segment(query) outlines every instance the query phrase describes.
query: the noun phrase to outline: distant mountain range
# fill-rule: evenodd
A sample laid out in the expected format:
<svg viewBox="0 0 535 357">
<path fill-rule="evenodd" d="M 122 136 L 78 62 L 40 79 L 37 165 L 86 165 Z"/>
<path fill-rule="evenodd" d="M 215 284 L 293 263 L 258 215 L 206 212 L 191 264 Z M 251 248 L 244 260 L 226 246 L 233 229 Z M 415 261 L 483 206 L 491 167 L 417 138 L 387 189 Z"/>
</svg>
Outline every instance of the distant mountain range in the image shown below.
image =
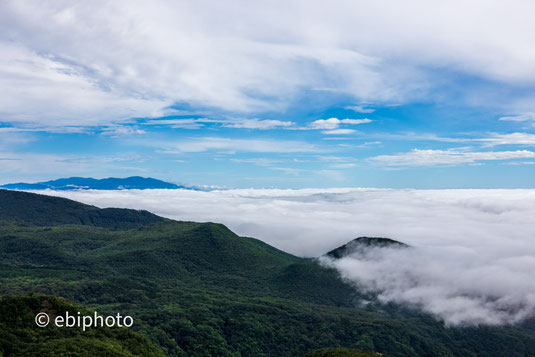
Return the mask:
<svg viewBox="0 0 535 357">
<path fill-rule="evenodd" d="M 116 178 L 112 177 L 103 179 L 99 179 L 78 177 L 62 178 L 55 180 L 33 183 L 26 183 L 22 182 L 5 184 L 0 186 L 0 188 L 15 190 L 42 190 L 46 189 L 57 190 L 78 190 L 83 189 L 106 190 L 144 189 L 184 189 L 201 190 L 193 186 L 187 186 L 179 185 L 148 177 L 133 176 L 125 178 Z"/>
</svg>

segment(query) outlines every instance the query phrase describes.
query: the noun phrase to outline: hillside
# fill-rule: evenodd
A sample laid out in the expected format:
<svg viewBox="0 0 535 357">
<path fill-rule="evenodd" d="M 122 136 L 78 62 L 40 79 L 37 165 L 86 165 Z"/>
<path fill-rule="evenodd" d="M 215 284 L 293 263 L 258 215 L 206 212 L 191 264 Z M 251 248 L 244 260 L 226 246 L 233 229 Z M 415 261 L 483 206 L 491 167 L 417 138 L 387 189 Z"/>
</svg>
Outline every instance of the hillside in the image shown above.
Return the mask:
<svg viewBox="0 0 535 357">
<path fill-rule="evenodd" d="M 78 177 L 63 178 L 55 180 L 33 183 L 27 183 L 23 182 L 1 185 L 0 188 L 22 190 L 42 190 L 46 189 L 57 190 L 69 190 L 84 189 L 107 190 L 136 189 L 165 189 L 192 188 L 167 182 L 152 178 L 147 178 L 135 176 L 124 178 L 116 178 L 112 177 L 103 179 L 99 179 Z"/>
<path fill-rule="evenodd" d="M 66 199 L 37 194 L 0 189 L 0 220 L 11 221 L 26 225 L 39 226 L 72 225 L 85 225 L 116 229 L 127 229 L 138 228 L 148 224 L 164 221 L 164 219 L 146 211 L 110 208 L 102 209 Z"/>
<path fill-rule="evenodd" d="M 95 309 L 102 314 L 129 314 L 136 320 L 132 330 L 146 336 L 165 354 L 171 356 L 300 356 L 325 348 L 341 347 L 382 353 L 395 356 L 525 356 L 535 353 L 535 329 L 526 327 L 445 328 L 443 324 L 426 315 L 390 306 L 364 308 L 360 301 L 364 296 L 341 280 L 336 271 L 322 267 L 314 260 L 299 258 L 276 249 L 255 239 L 238 236 L 221 224 L 171 221 L 144 212 L 116 209 L 117 217 L 137 217 L 135 227 L 124 223 L 98 225 L 81 223 L 87 215 L 105 215 L 104 210 L 63 199 L 20 192 L 0 191 L 0 296 L 20 296 L 35 292 L 60 296 Z M 9 341 L 0 341 L 0 350 L 5 352 Z"/>
<path fill-rule="evenodd" d="M 34 318 L 37 313 L 44 311 L 51 316 L 65 315 L 66 311 L 73 317 L 79 312 L 83 315 L 92 315 L 92 311 L 82 306 L 57 297 L 38 294 L 5 298 L 0 298 L 0 356 L 11 357 L 36 356 L 43 357 L 63 356 L 78 357 L 108 356 L 113 357 L 126 357 L 165 356 L 162 352 L 144 337 L 126 328 L 91 328 L 84 331 L 80 328 L 60 328 L 53 326 L 42 328 L 36 328 Z"/>
</svg>

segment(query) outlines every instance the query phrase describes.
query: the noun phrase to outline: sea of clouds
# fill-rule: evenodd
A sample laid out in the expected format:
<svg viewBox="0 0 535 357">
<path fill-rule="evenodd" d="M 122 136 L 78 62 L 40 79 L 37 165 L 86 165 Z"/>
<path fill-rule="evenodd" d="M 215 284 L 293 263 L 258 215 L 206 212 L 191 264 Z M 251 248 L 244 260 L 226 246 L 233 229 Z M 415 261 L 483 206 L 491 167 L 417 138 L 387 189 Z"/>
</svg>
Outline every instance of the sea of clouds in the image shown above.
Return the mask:
<svg viewBox="0 0 535 357">
<path fill-rule="evenodd" d="M 203 192 L 186 190 L 63 191 L 44 191 L 40 193 L 65 197 L 101 207 L 119 207 L 145 209 L 165 217 L 181 220 L 222 222 L 240 235 L 256 237 L 278 248 L 300 256 L 318 256 L 359 236 L 389 237 L 411 245 L 411 249 L 386 249 L 372 250 L 364 257 L 347 257 L 337 261 L 321 260 L 326 264 L 334 265 L 344 277 L 362 289 L 377 293 L 381 301 L 402 303 L 417 307 L 434 315 L 449 325 L 500 324 L 516 323 L 534 316 L 535 308 L 535 190 L 399 190 L 377 189 L 309 189 L 293 190 L 271 189 L 240 189 Z"/>
</svg>

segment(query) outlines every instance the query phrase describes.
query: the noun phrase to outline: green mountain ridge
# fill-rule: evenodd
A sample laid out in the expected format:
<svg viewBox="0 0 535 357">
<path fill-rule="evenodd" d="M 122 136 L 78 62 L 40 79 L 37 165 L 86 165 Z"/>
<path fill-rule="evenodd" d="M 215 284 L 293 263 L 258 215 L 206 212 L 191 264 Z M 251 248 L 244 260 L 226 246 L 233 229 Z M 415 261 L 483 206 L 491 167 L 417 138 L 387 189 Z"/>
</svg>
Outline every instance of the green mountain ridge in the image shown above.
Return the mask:
<svg viewBox="0 0 535 357">
<path fill-rule="evenodd" d="M 167 356 L 302 356 L 315 350 L 340 347 L 382 353 L 393 356 L 526 356 L 535 353 L 535 329 L 528 326 L 461 328 L 448 328 L 428 315 L 391 306 L 365 308 L 361 301 L 370 298 L 343 281 L 337 271 L 320 265 L 317 260 L 300 258 L 286 253 L 255 239 L 238 236 L 222 224 L 172 221 L 142 211 L 115 209 L 116 223 L 87 224 L 87 215 L 107 215 L 98 208 L 63 199 L 26 193 L 0 190 L 0 296 L 9 297 L 39 293 L 62 297 L 96 310 L 100 313 L 131 315 L 135 321 L 131 331 L 142 334 Z M 6 342 L 0 341 L 0 354 L 6 355 Z"/>
<path fill-rule="evenodd" d="M 18 191 L 0 190 L 0 219 L 33 226 L 77 225 L 84 225 L 115 229 L 125 229 L 138 228 L 149 224 L 163 221 L 165 219 L 146 211 L 111 208 L 102 209 L 77 202 L 68 199 Z"/>
</svg>

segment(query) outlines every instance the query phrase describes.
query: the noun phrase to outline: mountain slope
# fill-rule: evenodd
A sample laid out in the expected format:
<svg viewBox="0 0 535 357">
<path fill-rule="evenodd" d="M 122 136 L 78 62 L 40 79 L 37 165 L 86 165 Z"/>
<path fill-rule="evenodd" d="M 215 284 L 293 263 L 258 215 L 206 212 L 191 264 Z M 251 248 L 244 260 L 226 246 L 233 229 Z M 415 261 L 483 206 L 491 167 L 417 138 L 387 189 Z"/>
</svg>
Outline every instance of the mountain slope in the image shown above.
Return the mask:
<svg viewBox="0 0 535 357">
<path fill-rule="evenodd" d="M 36 328 L 34 316 L 41 311 L 45 311 L 50 316 L 65 316 L 66 311 L 71 316 L 76 316 L 78 311 L 82 315 L 92 315 L 92 311 L 82 306 L 57 297 L 37 294 L 27 295 L 0 299 L 0 356 L 10 357 L 25 356 L 38 356 L 42 357 L 55 356 L 88 357 L 97 356 L 126 357 L 165 356 L 162 352 L 145 338 L 125 328 L 90 328 L 83 332 L 81 328 L 60 328 L 50 325 L 44 328 Z"/>
<path fill-rule="evenodd" d="M 251 238 L 237 236 L 222 224 L 168 221 L 142 222 L 134 229 L 63 223 L 66 216 L 75 221 L 97 208 L 58 198 L 52 197 L 42 203 L 55 214 L 51 215 L 38 208 L 43 197 L 22 192 L 11 192 L 7 195 L 1 191 L 2 198 L 18 204 L 3 204 L 4 209 L 0 211 L 0 296 L 9 296 L 37 292 L 62 296 L 95 309 L 101 313 L 131 315 L 135 322 L 132 330 L 143 333 L 168 356 L 302 356 L 311 351 L 329 347 L 342 347 L 378 352 L 395 356 L 525 356 L 535 353 L 535 331 L 530 327 L 475 328 L 467 329 L 445 328 L 443 324 L 424 314 L 402 312 L 393 308 L 367 309 L 362 307 L 360 294 L 341 280 L 336 271 L 322 267 L 314 260 L 298 258 Z M 9 207 L 20 208 L 14 219 Z M 27 212 L 19 207 L 35 207 Z M 47 219 L 52 219 L 48 226 L 42 225 Z M 10 341 L 0 341 L 0 348 Z"/>
<path fill-rule="evenodd" d="M 135 210 L 111 208 L 101 209 L 66 199 L 44 195 L 6 190 L 0 190 L 0 219 L 17 222 L 28 225 L 43 226 L 64 225 L 68 224 L 77 225 L 85 225 L 102 227 L 116 229 L 127 229 L 138 228 L 144 225 L 163 221 L 164 219 L 146 211 L 139 211 Z"/>
<path fill-rule="evenodd" d="M 23 183 L 25 182 L 7 184 L 0 186 L 1 188 L 23 190 L 41 190 L 45 189 L 58 190 L 67 190 L 84 189 L 107 190 L 134 189 L 169 189 L 188 188 L 193 189 L 195 188 L 178 185 L 152 178 L 147 178 L 135 176 L 124 178 L 111 178 L 100 179 L 77 177 L 63 178 L 49 181 L 34 183 Z"/>
</svg>

